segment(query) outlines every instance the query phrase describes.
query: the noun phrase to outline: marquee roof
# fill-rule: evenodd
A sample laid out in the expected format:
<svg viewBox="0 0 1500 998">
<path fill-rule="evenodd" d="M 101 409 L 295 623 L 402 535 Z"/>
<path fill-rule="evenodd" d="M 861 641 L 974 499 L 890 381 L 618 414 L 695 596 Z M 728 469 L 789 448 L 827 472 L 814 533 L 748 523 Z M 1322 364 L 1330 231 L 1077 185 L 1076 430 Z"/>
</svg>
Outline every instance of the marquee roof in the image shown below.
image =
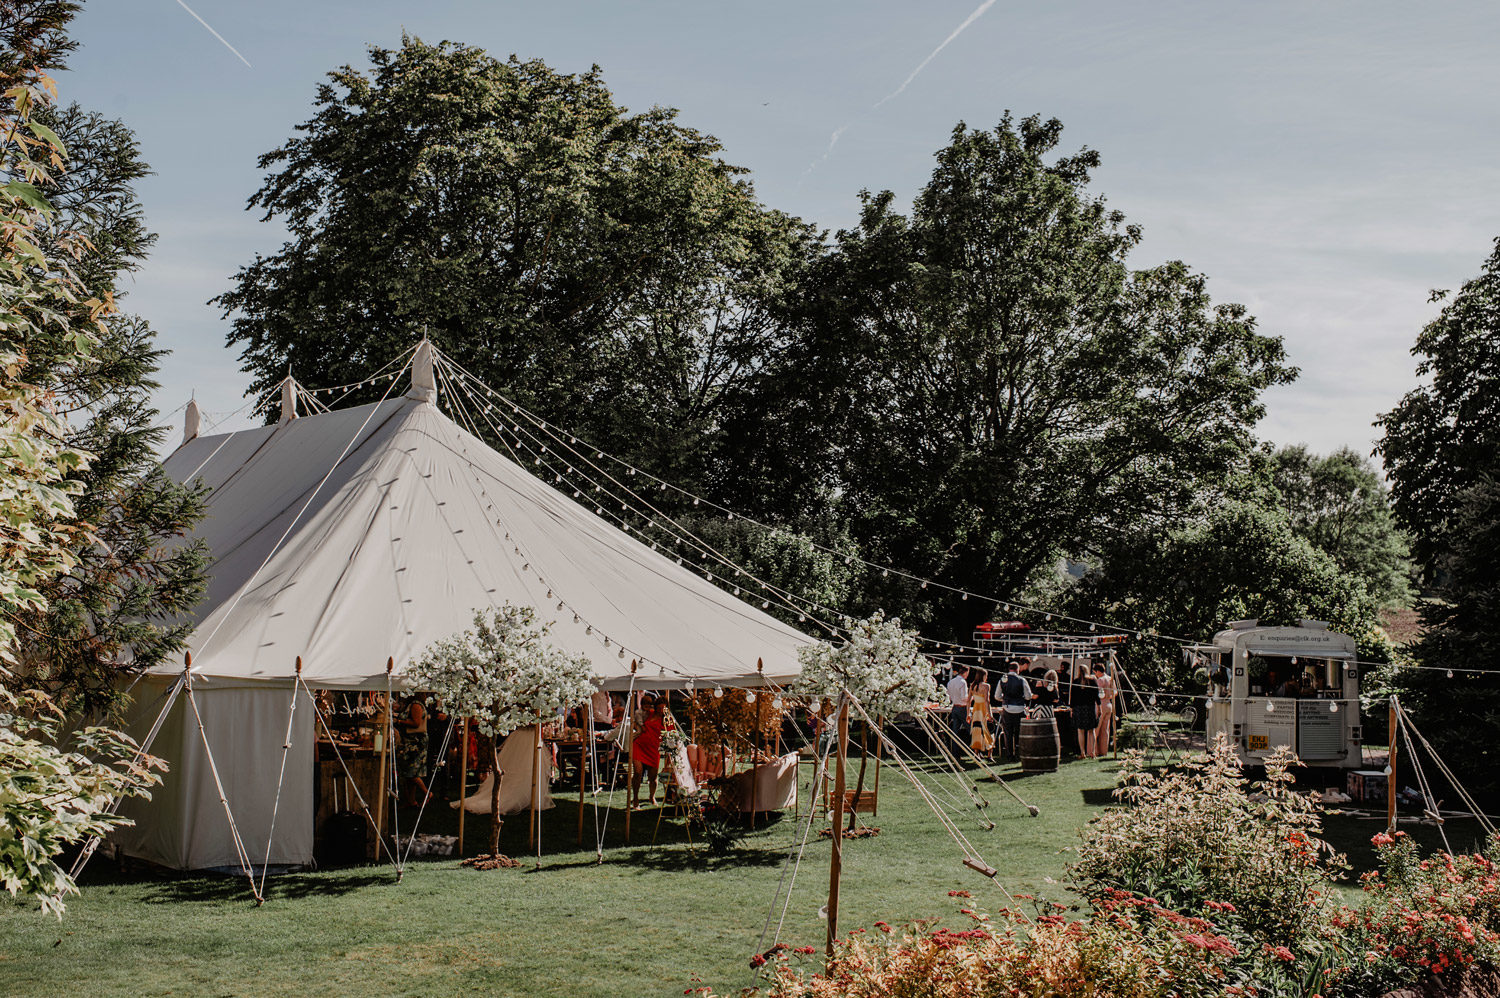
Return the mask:
<svg viewBox="0 0 1500 998">
<path fill-rule="evenodd" d="M 813 639 L 728 593 L 618 529 L 486 445 L 421 398 L 404 397 L 229 434 L 190 439 L 165 461 L 166 471 L 180 482 L 200 478 L 212 489 L 208 515 L 197 529 L 214 557 L 209 585 L 189 640 L 196 675 L 212 681 L 288 681 L 300 656 L 310 685 L 335 688 L 384 688 L 386 659 L 394 659 L 397 686 L 404 668 L 432 642 L 470 626 L 475 610 L 508 603 L 534 607 L 558 647 L 590 658 L 598 682 L 609 688 L 627 687 L 635 659 L 637 687 L 758 684 L 757 660 L 767 681 L 786 683 L 798 673 L 796 650 Z"/>
</svg>

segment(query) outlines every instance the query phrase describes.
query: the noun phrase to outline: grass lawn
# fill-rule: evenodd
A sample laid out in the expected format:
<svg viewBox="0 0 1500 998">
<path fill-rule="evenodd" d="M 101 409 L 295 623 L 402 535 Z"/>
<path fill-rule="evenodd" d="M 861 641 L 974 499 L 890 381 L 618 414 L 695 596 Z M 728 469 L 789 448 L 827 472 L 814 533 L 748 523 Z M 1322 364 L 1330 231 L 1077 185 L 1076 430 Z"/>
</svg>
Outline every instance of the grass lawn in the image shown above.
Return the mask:
<svg viewBox="0 0 1500 998">
<path fill-rule="evenodd" d="M 545 814 L 542 868 L 475 872 L 449 859 L 413 860 L 399 885 L 387 866 L 271 877 L 266 905 L 255 908 L 242 879 L 119 877 L 99 861 L 61 924 L 18 902 L 0 907 L 0 995 L 130 996 L 419 995 L 651 996 L 681 994 L 695 974 L 725 993 L 753 982 L 748 967 L 797 826 L 790 816 L 757 829 L 731 856 L 715 861 L 689 851 L 678 822 L 664 821 L 657 845 L 649 846 L 654 816 L 635 815 L 634 845 L 623 843 L 623 812 L 610 813 L 604 864 L 595 864 L 591 806 L 586 811 L 585 848 L 576 847 L 577 797 L 558 794 L 556 809 Z M 956 914 L 951 889 L 966 888 L 991 908 L 1005 902 L 1000 889 L 961 865 L 961 853 L 898 771 L 884 769 L 877 836 L 845 843 L 841 928 Z M 1034 819 L 1001 790 L 981 782 L 995 828 L 984 831 L 972 815 L 959 818 L 960 827 L 1012 891 L 1061 895 L 1068 847 L 1090 815 L 1109 802 L 1116 763 L 1074 761 L 1056 773 L 1015 780 L 1014 788 L 1042 809 Z M 822 945 L 826 925 L 816 915 L 827 890 L 829 842 L 813 838 L 801 866 L 781 939 L 793 945 Z M 1368 839 L 1379 823 L 1342 818 L 1330 822 L 1330 837 L 1359 864 L 1368 864 Z M 526 818 L 518 816 L 503 830 L 502 851 L 524 856 Z M 453 813 L 440 809 L 424 826 L 443 831 Z M 468 826 L 469 848 L 484 839 L 483 819 Z M 1449 822 L 1456 849 L 1475 836 Z"/>
</svg>

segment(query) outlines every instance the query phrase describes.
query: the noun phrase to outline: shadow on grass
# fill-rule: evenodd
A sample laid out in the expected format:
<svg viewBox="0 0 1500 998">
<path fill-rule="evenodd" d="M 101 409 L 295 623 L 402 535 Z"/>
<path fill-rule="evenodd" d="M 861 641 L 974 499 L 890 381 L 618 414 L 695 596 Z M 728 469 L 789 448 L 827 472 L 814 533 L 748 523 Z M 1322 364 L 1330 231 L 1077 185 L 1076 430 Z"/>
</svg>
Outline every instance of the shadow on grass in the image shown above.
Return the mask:
<svg viewBox="0 0 1500 998">
<path fill-rule="evenodd" d="M 339 897 L 381 885 L 395 885 L 397 880 L 394 870 L 387 865 L 272 875 L 266 879 L 265 895 L 267 902 L 315 897 Z M 223 902 L 242 901 L 253 905 L 254 897 L 244 875 L 194 875 L 164 877 L 150 884 L 141 892 L 140 901 L 150 904 L 175 904 L 185 902 Z M 140 882 L 139 878 L 120 878 L 121 882 Z"/>
</svg>

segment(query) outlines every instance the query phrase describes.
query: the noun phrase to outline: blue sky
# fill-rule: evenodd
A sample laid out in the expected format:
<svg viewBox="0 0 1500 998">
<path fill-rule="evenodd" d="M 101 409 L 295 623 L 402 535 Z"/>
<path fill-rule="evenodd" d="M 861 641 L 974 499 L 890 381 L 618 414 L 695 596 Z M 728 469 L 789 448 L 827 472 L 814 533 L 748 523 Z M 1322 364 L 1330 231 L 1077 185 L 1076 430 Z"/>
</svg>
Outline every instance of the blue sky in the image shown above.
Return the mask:
<svg viewBox="0 0 1500 998">
<path fill-rule="evenodd" d="M 992 126 L 1006 109 L 1061 118 L 1066 149 L 1088 145 L 1104 156 L 1094 188 L 1146 230 L 1136 266 L 1180 258 L 1209 276 L 1214 297 L 1249 305 L 1263 331 L 1282 335 L 1303 377 L 1269 394 L 1261 435 L 1278 442 L 1370 450 L 1373 420 L 1414 384 L 1410 343 L 1434 312 L 1428 289 L 1454 287 L 1477 273 L 1500 229 L 1500 4 L 1351 2 L 1229 4 L 1157 2 L 992 3 L 897 95 L 881 103 L 974 11 L 981 0 L 899 2 L 463 2 L 186 0 L 252 64 L 248 68 L 174 0 L 92 0 L 74 25 L 81 49 L 59 81 L 63 96 L 126 121 L 157 173 L 139 188 L 159 244 L 132 286 L 125 306 L 148 317 L 173 355 L 164 363 L 160 409 L 171 412 L 193 391 L 210 415 L 239 408 L 245 383 L 218 311 L 207 304 L 242 263 L 279 245 L 279 230 L 243 208 L 261 178 L 254 162 L 311 115 L 315 86 L 336 65 L 365 63 L 366 45 L 396 46 L 404 29 L 429 41 L 457 40 L 578 72 L 597 62 L 622 104 L 675 106 L 686 123 L 719 136 L 730 161 L 748 168 L 764 201 L 833 230 L 855 220 L 858 190 L 892 188 L 904 201 L 921 187 L 956 121 Z"/>
</svg>

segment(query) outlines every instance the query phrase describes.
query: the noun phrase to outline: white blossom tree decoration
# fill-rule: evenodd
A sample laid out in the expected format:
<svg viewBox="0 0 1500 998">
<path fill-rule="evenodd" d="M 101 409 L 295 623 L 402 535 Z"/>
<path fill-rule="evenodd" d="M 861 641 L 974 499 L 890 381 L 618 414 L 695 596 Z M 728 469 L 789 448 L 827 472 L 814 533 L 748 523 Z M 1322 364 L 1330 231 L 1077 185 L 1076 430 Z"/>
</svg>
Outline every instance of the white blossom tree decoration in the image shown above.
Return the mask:
<svg viewBox="0 0 1500 998">
<path fill-rule="evenodd" d="M 492 740 L 495 779 L 491 791 L 490 854 L 497 855 L 500 826 L 499 799 L 503 775 L 498 762 L 503 736 L 585 702 L 594 691 L 590 662 L 584 656 L 570 656 L 545 641 L 549 628 L 536 623 L 533 609 L 507 604 L 488 613 L 477 612 L 473 628 L 432 644 L 406 674 L 409 686 L 429 692 L 454 717 L 469 717 Z"/>
<path fill-rule="evenodd" d="M 886 619 L 882 610 L 863 620 L 845 619 L 844 625 L 850 636 L 839 646 L 824 641 L 802 647 L 798 654 L 803 672 L 791 689 L 801 695 L 833 700 L 845 691 L 872 716 L 892 717 L 903 712 L 917 712 L 944 695 L 936 686 L 928 660 L 921 652 L 915 632 L 903 629 L 898 618 Z"/>
</svg>

